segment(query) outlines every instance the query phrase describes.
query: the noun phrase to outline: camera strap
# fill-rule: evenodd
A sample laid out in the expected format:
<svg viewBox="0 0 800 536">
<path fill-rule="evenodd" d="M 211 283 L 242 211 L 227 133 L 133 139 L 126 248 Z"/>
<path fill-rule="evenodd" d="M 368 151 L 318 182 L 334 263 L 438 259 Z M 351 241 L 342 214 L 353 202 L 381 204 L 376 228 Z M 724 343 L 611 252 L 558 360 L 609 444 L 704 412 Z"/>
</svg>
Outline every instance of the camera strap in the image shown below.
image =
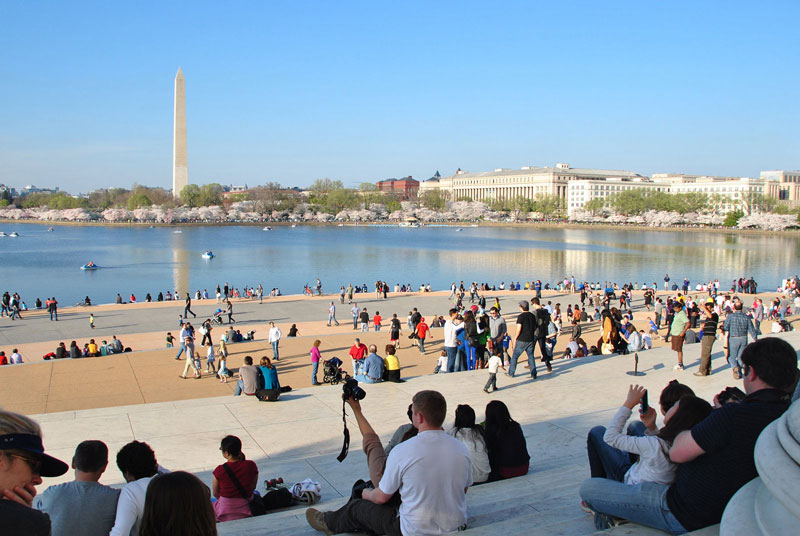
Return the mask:
<svg viewBox="0 0 800 536">
<path fill-rule="evenodd" d="M 344 428 L 343 429 L 343 434 L 344 436 L 342 449 L 340 453 L 337 457 L 337 460 L 341 463 L 347 456 L 349 451 L 350 437 L 349 431 L 347 427 L 345 408 L 346 401 L 343 399 L 342 415 Z"/>
</svg>

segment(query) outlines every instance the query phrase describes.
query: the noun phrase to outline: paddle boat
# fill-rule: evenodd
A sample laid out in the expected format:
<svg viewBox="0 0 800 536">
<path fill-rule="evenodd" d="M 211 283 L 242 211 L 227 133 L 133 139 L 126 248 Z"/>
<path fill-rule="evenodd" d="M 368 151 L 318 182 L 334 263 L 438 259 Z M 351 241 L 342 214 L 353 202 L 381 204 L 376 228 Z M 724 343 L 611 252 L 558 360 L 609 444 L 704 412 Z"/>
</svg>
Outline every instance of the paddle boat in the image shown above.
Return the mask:
<svg viewBox="0 0 800 536">
<path fill-rule="evenodd" d="M 4 232 L 0 231 L 0 237 L 5 237 L 8 235 Z"/>
<path fill-rule="evenodd" d="M 181 230 L 177 229 L 179 230 L 174 230 L 173 232 L 174 234 L 178 234 L 182 233 L 182 230 Z"/>
<path fill-rule="evenodd" d="M 90 261 L 90 262 L 80 267 L 82 268 L 79 269 L 86 271 L 91 271 L 99 269 L 100 267 L 94 263 Z"/>
<path fill-rule="evenodd" d="M 53 232 L 54 231 L 54 227 L 48 227 L 47 231 L 49 232 Z"/>
<path fill-rule="evenodd" d="M 12 232 L 7 235 L 10 237 L 17 237 L 19 236 L 17 232 Z"/>
<path fill-rule="evenodd" d="M 296 228 L 296 224 L 292 224 L 291 227 L 292 228 Z"/>
<path fill-rule="evenodd" d="M 211 250 L 207 251 L 202 254 L 202 258 L 207 259 L 212 259 L 216 256 L 215 255 Z"/>
<path fill-rule="evenodd" d="M 463 231 L 463 228 L 457 228 L 456 231 L 459 232 Z"/>
<path fill-rule="evenodd" d="M 262 231 L 270 231 L 273 229 L 269 226 L 266 226 L 262 228 Z"/>
</svg>

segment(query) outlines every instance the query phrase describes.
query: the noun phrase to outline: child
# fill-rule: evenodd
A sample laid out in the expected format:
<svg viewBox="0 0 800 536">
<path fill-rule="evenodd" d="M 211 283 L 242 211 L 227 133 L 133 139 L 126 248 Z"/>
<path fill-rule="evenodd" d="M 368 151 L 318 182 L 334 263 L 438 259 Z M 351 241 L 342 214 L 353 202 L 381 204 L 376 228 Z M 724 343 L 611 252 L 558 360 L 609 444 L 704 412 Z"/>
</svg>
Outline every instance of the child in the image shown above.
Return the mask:
<svg viewBox="0 0 800 536">
<path fill-rule="evenodd" d="M 91 329 L 95 329 L 95 322 L 94 318 L 93 313 L 90 313 L 90 316 L 89 321 Z"/>
<path fill-rule="evenodd" d="M 510 356 L 508 352 L 509 346 L 510 346 L 511 338 L 507 333 L 503 339 L 502 343 L 505 366 L 510 366 Z"/>
<path fill-rule="evenodd" d="M 205 345 L 207 345 L 207 366 L 206 371 L 209 375 L 210 373 L 216 374 L 217 370 L 215 366 L 215 361 L 214 348 L 210 341 Z"/>
<path fill-rule="evenodd" d="M 650 335 L 650 334 L 645 333 L 644 330 L 640 330 L 641 337 L 642 337 L 643 344 L 644 349 L 651 349 L 652 347 L 652 339 Z"/>
<path fill-rule="evenodd" d="M 492 350 L 492 355 L 489 360 L 488 363 L 489 378 L 484 388 L 484 392 L 489 393 L 489 387 L 491 386 L 493 391 L 497 391 L 496 379 L 498 368 L 502 368 L 505 373 L 506 370 L 501 359 L 502 352 L 501 348 L 497 346 Z"/>
<path fill-rule="evenodd" d="M 175 338 L 169 331 L 166 336 L 166 347 L 169 348 L 173 348 L 174 346 L 174 342 Z"/>
<path fill-rule="evenodd" d="M 658 335 L 658 327 L 650 317 L 648 317 L 649 325 L 649 334 L 652 335 Z"/>
<path fill-rule="evenodd" d="M 440 372 L 447 372 L 447 352 L 444 350 L 442 350 L 439 358 L 438 358 L 436 366 L 434 370 L 434 374 L 438 374 Z"/>
<path fill-rule="evenodd" d="M 195 369 L 199 372 L 201 369 L 201 358 L 199 352 L 200 351 L 195 351 L 194 359 L 194 363 Z"/>
<path fill-rule="evenodd" d="M 184 319 L 183 315 L 179 315 L 179 328 L 181 328 L 182 329 L 184 325 Z"/>
<path fill-rule="evenodd" d="M 217 375 L 220 378 L 219 383 L 227 383 L 227 378 L 232 375 L 226 365 L 226 356 L 220 352 L 219 357 L 220 363 Z"/>
</svg>

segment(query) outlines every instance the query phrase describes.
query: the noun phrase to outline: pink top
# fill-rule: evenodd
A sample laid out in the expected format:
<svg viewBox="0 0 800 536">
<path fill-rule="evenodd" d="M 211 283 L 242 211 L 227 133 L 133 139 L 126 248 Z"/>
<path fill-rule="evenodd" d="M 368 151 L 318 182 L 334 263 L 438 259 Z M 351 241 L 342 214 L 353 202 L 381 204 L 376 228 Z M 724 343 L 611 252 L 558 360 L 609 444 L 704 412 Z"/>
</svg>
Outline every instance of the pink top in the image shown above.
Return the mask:
<svg viewBox="0 0 800 536">
<path fill-rule="evenodd" d="M 317 346 L 313 346 L 310 351 L 311 357 L 311 362 L 319 362 L 321 358 L 321 355 L 319 350 Z"/>
</svg>

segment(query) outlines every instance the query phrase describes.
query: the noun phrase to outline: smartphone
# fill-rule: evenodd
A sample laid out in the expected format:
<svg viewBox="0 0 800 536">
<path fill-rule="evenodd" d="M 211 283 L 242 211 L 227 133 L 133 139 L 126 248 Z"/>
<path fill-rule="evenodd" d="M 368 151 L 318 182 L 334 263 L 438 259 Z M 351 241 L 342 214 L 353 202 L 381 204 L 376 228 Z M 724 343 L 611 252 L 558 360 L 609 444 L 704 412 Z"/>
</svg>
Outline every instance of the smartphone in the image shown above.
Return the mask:
<svg viewBox="0 0 800 536">
<path fill-rule="evenodd" d="M 640 412 L 643 414 L 647 412 L 649 408 L 648 399 L 648 393 L 646 389 L 641 399 L 640 406 Z"/>
</svg>

